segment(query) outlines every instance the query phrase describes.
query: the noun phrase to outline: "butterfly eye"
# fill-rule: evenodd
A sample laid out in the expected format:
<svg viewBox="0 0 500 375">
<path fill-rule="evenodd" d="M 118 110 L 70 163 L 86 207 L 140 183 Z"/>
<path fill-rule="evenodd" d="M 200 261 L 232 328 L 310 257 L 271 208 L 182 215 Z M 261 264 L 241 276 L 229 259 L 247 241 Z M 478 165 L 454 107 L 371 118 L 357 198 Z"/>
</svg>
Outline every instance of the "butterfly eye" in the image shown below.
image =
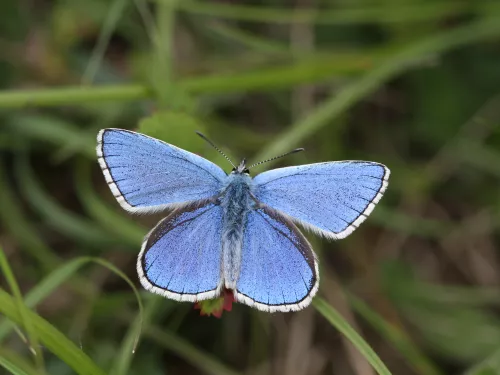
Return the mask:
<svg viewBox="0 0 500 375">
<path fill-rule="evenodd" d="M 243 173 L 249 174 L 249 169 L 244 169 Z"/>
<path fill-rule="evenodd" d="M 233 167 L 232 172 L 236 171 L 236 168 L 234 168 Z"/>
</svg>

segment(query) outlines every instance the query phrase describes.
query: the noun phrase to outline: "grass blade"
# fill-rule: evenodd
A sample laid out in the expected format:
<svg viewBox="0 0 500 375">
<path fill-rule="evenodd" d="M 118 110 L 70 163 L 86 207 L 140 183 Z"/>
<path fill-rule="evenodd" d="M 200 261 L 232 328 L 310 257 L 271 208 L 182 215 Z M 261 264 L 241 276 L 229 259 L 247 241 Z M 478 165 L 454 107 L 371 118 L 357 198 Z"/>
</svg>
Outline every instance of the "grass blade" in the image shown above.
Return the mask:
<svg viewBox="0 0 500 375">
<path fill-rule="evenodd" d="M 178 5 L 181 10 L 191 13 L 240 20 L 257 22 L 286 23 L 344 24 L 367 23 L 390 23 L 424 21 L 456 15 L 470 8 L 468 2 L 461 1 L 447 2 L 435 2 L 404 5 L 385 7 L 378 5 L 363 8 L 309 9 L 298 10 L 287 7 L 277 8 L 277 7 L 215 3 L 211 3 L 189 0 L 184 0 Z M 168 0 L 156 0 L 160 3 Z"/>
<path fill-rule="evenodd" d="M 44 279 L 34 287 L 26 294 L 24 302 L 28 308 L 33 308 L 50 295 L 61 285 L 77 272 L 77 270 L 87 263 L 89 263 L 87 259 L 78 258 L 66 263 L 53 271 Z M 2 341 L 10 331 L 12 327 L 8 322 L 2 322 L 0 325 L 0 341 Z"/>
<path fill-rule="evenodd" d="M 124 12 L 128 2 L 127 0 L 115 0 L 112 4 L 105 19 L 97 42 L 92 53 L 89 63 L 86 68 L 82 80 L 82 84 L 90 84 L 92 83 L 102 61 L 103 57 L 112 35 L 120 18 Z"/>
<path fill-rule="evenodd" d="M 49 142 L 53 144 L 59 145 L 67 150 L 74 152 L 80 152 L 90 157 L 95 157 L 95 137 L 91 137 L 89 133 L 81 130 L 72 124 L 56 117 L 22 114 L 17 114 L 9 118 L 8 127 L 14 132 L 18 133 L 27 138 Z"/>
<path fill-rule="evenodd" d="M 152 97 L 154 92 L 147 86 L 136 84 L 128 85 L 115 85 L 91 87 L 83 87 L 79 86 L 39 90 L 7 90 L 0 93 L 0 108 L 19 108 L 37 106 L 81 105 L 82 103 L 91 102 L 114 101 L 128 101 L 144 99 Z"/>
<path fill-rule="evenodd" d="M 25 328 L 28 338 L 28 343 L 34 355 L 37 368 L 42 372 L 44 368 L 43 352 L 40 349 L 37 333 L 34 329 L 33 325 L 26 313 L 26 310 L 21 292 L 5 254 L 2 248 L 0 246 L 0 268 L 12 292 L 17 311 L 19 315 L 20 325 Z"/>
<path fill-rule="evenodd" d="M 429 375 L 442 375 L 441 371 L 427 358 L 402 330 L 382 318 L 378 313 L 374 311 L 364 302 L 353 295 L 349 295 L 348 298 L 354 310 L 361 316 L 383 337 L 391 343 L 393 347 L 401 353 L 408 361 L 415 370 L 422 374 Z"/>
<path fill-rule="evenodd" d="M 253 34 L 241 28 L 234 27 L 224 23 L 216 23 L 207 25 L 208 31 L 225 40 L 245 46 L 247 48 L 261 52 L 271 54 L 285 54 L 290 55 L 290 48 L 285 44 L 269 39 L 263 38 L 255 34 Z"/>
<path fill-rule="evenodd" d="M 311 65 L 307 68 L 298 64 L 240 74 L 237 79 L 231 74 L 185 79 L 179 83 L 179 87 L 193 94 L 223 92 L 232 92 L 269 89 L 280 87 L 288 87 L 303 83 L 311 83 L 321 81 L 339 72 L 330 68 L 336 60 L 328 57 L 328 61 L 322 59 L 318 67 Z M 500 24 L 496 18 L 484 18 L 479 21 L 444 32 L 438 35 L 434 34 L 421 42 L 412 45 L 400 55 L 372 72 L 373 77 L 365 78 L 361 88 L 350 88 L 350 91 L 358 95 L 350 101 L 346 94 L 341 95 L 342 102 L 347 102 L 333 112 L 339 113 L 351 105 L 380 84 L 407 68 L 406 58 L 415 58 L 444 52 L 454 48 L 494 36 L 500 34 Z M 113 85 L 97 87 L 71 87 L 43 90 L 13 90 L 0 93 L 0 108 L 20 108 L 30 106 L 43 106 L 78 105 L 89 102 L 122 101 L 139 100 L 153 97 L 155 93 L 150 87 L 136 84 L 128 85 Z M 366 58 L 356 64 L 343 68 L 351 70 L 365 70 L 373 65 L 373 61 L 366 62 Z M 185 2 L 178 2 L 178 6 L 182 6 Z M 403 56 L 405 61 L 399 61 Z M 319 61 L 312 61 L 317 65 Z M 369 86 L 371 80 L 375 81 Z"/>
<path fill-rule="evenodd" d="M 276 141 L 260 152 L 254 159 L 259 160 L 265 160 L 281 154 L 296 146 L 302 141 L 333 121 L 360 100 L 368 95 L 390 79 L 407 70 L 419 59 L 434 54 L 438 54 L 477 40 L 500 34 L 500 22 L 496 19 L 483 19 L 483 20 L 426 38 L 415 43 L 395 54 L 385 62 L 371 70 L 319 105 L 306 117 L 285 130 L 281 135 L 276 137 Z"/>
<path fill-rule="evenodd" d="M 313 304 L 317 311 L 321 313 L 327 320 L 343 334 L 347 337 L 373 367 L 379 375 L 391 375 L 391 373 L 373 350 L 351 326 L 347 322 L 337 311 L 321 298 L 314 298 Z"/>
<path fill-rule="evenodd" d="M 101 369 L 81 350 L 63 334 L 48 322 L 37 314 L 22 306 L 22 313 L 32 324 L 41 342 L 48 349 L 68 365 L 79 375 L 105 375 L 105 372 Z M 22 324 L 22 319 L 21 315 L 16 307 L 16 303 L 15 299 L 0 288 L 0 312 L 16 324 Z"/>
<path fill-rule="evenodd" d="M 4 348 L 0 347 L 0 366 L 3 367 L 12 374 L 17 375 L 41 375 L 42 373 L 37 371 L 33 366 L 16 353 Z"/>
<path fill-rule="evenodd" d="M 96 226 L 90 221 L 80 217 L 62 207 L 42 189 L 37 180 L 29 163 L 27 155 L 23 155 L 16 159 L 16 168 L 17 176 L 23 194 L 31 204 L 47 221 L 52 226 L 57 230 L 64 233 L 72 238 L 77 238 L 83 242 L 100 245 L 114 243 L 120 239 L 114 238 L 110 238 L 109 234 L 105 232 Z"/>
<path fill-rule="evenodd" d="M 143 228 L 132 220 L 120 213 L 116 212 L 110 208 L 99 199 L 93 190 L 91 184 L 91 170 L 89 161 L 83 158 L 79 158 L 76 166 L 74 175 L 75 181 L 75 188 L 81 202 L 88 213 L 94 219 L 105 229 L 119 238 L 121 238 L 136 249 L 138 249 L 148 229 Z"/>
<path fill-rule="evenodd" d="M 255 69 L 241 73 L 235 78 L 234 74 L 214 74 L 202 77 L 193 77 L 184 79 L 179 82 L 179 90 L 186 90 L 188 94 L 223 93 L 270 90 L 278 88 L 287 88 L 298 84 L 319 82 L 335 75 L 363 71 L 372 66 L 377 56 L 365 55 L 361 58 L 357 54 L 342 56 L 335 54 L 312 57 L 296 63 L 274 67 Z M 130 101 L 153 98 L 157 92 L 152 87 L 136 84 L 122 84 L 88 87 L 70 87 L 39 90 L 13 90 L 0 92 L 0 108 L 20 108 L 34 106 L 82 105 L 86 103 L 112 101 Z M 96 154 L 93 147 L 88 153 Z"/>
<path fill-rule="evenodd" d="M 170 332 L 160 328 L 151 326 L 145 330 L 145 335 L 149 338 L 181 357 L 206 373 L 214 375 L 238 375 L 238 372 L 229 368 L 208 354 L 203 352 L 182 338 Z"/>
<path fill-rule="evenodd" d="M 466 371 L 464 375 L 498 375 L 500 372 L 500 350 L 498 350 L 483 361 L 473 367 L 467 371 Z"/>
<path fill-rule="evenodd" d="M 26 295 L 25 302 L 26 306 L 32 308 L 49 296 L 55 290 L 77 272 L 80 268 L 89 263 L 96 263 L 107 268 L 125 281 L 133 290 L 139 309 L 139 314 L 137 319 L 137 323 L 132 330 L 134 335 L 133 346 L 130 350 L 131 353 L 137 345 L 141 330 L 144 313 L 142 301 L 138 291 L 133 282 L 121 271 L 108 261 L 99 258 L 85 257 L 81 257 L 68 262 L 54 271 L 35 287 Z M 0 340 L 2 340 L 9 331 L 11 327 L 5 322 L 0 325 Z"/>
<path fill-rule="evenodd" d="M 139 325 L 147 326 L 157 309 L 160 303 L 164 303 L 164 299 L 153 296 L 149 296 L 144 309 L 144 315 L 142 318 L 139 316 L 135 318 L 130 326 L 124 339 L 113 366 L 110 372 L 110 375 L 126 375 L 129 370 L 131 359 L 134 352 L 131 350 L 135 341 L 136 336 L 135 327 Z"/>
<path fill-rule="evenodd" d="M 58 287 L 66 281 L 78 271 L 83 266 L 92 262 L 107 268 L 127 282 L 134 292 L 139 308 L 139 313 L 135 322 L 130 330 L 122 350 L 124 354 L 128 353 L 128 362 L 130 362 L 130 355 L 134 352 L 137 345 L 141 330 L 144 317 L 143 306 L 138 290 L 130 279 L 121 271 L 112 264 L 105 260 L 97 258 L 81 257 L 67 263 L 53 272 L 45 279 L 28 293 L 26 297 L 26 304 L 30 307 L 34 307 L 40 302 L 48 296 Z M 5 336 L 10 327 L 5 323 L 0 326 L 0 339 Z M 5 315 L 9 316 L 6 312 Z"/>
<path fill-rule="evenodd" d="M 32 223 L 25 218 L 20 208 L 22 206 L 19 202 L 13 191 L 10 183 L 5 172 L 3 163 L 0 163 L 0 219 L 3 225 L 26 251 L 41 265 L 44 270 L 50 270 L 58 263 L 59 259 L 52 251 L 37 235 L 37 230 L 33 227 Z"/>
<path fill-rule="evenodd" d="M 113 272 L 127 282 L 127 283 L 132 289 L 135 295 L 139 308 L 139 313 L 138 322 L 133 330 L 135 331 L 135 338 L 130 348 L 130 352 L 135 352 L 141 333 L 142 325 L 144 314 L 144 310 L 141 298 L 137 289 L 134 284 L 124 273 L 111 263 L 105 260 L 98 258 L 85 258 L 88 260 L 96 263 L 107 268 Z"/>
</svg>

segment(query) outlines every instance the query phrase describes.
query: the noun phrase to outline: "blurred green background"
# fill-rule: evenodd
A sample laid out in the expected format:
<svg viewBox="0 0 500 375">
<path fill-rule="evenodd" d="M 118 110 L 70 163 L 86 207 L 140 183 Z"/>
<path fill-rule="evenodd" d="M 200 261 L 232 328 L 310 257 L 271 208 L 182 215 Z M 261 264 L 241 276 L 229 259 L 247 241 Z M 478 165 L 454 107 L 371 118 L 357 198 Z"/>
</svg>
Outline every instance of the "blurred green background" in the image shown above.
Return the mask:
<svg viewBox="0 0 500 375">
<path fill-rule="evenodd" d="M 269 1 L 113 0 L 1 0 L 0 7 L 0 242 L 2 249 L 0 263 L 0 373 L 29 374 L 308 374 L 375 375 L 369 351 L 361 355 L 351 342 L 370 345 L 393 374 L 454 374 L 483 375 L 500 374 L 500 272 L 499 243 L 500 195 L 500 4 L 499 0 L 273 0 Z M 142 291 L 134 268 L 142 237 L 161 217 L 132 217 L 122 210 L 111 194 L 98 167 L 94 149 L 99 128 L 118 127 L 143 132 L 199 154 L 229 170 L 229 164 L 193 132 L 202 131 L 236 160 L 244 156 L 255 162 L 302 146 L 307 151 L 262 166 L 261 170 L 275 166 L 361 158 L 386 164 L 392 172 L 387 193 L 368 220 L 347 239 L 331 243 L 307 234 L 321 260 L 321 287 L 315 303 L 300 313 L 268 314 L 237 304 L 220 318 L 200 316 L 191 303 L 177 303 Z M 144 304 L 143 331 L 133 355 L 140 319 L 134 284 Z M 361 335 L 336 330 L 348 323 Z"/>
</svg>

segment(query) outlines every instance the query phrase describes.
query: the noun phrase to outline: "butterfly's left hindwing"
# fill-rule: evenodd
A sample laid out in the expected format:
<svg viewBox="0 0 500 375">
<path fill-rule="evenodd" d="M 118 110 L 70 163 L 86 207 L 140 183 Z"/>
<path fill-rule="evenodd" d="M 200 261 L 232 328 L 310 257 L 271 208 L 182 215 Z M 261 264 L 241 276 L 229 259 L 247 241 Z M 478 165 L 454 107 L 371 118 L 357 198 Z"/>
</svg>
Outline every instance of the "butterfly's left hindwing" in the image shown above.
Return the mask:
<svg viewBox="0 0 500 375">
<path fill-rule="evenodd" d="M 279 311 L 283 312 L 299 310 L 309 305 L 318 288 L 319 280 L 317 260 L 308 241 L 293 223 L 271 208 L 263 206 L 255 210 L 249 212 L 243 240 L 241 268 L 235 296 L 237 301 L 244 303 L 263 311 L 274 312 Z"/>
<path fill-rule="evenodd" d="M 178 301 L 196 301 L 218 297 L 222 288 L 221 281 L 221 249 L 222 211 L 220 206 L 207 201 L 177 209 L 159 223 L 149 234 L 144 241 L 138 260 L 137 269 L 142 285 L 150 291 Z"/>
</svg>

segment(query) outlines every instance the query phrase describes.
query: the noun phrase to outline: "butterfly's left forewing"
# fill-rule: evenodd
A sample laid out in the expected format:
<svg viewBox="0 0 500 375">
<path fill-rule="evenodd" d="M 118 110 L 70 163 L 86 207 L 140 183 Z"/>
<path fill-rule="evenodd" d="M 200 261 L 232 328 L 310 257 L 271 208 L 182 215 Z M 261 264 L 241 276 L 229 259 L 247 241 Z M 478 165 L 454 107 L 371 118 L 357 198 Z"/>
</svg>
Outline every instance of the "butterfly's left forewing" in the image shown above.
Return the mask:
<svg viewBox="0 0 500 375">
<path fill-rule="evenodd" d="M 221 207 L 208 200 L 203 202 L 194 203 L 177 209 L 159 223 L 148 235 L 145 239 L 137 263 L 137 269 L 142 285 L 150 291 L 178 301 L 196 301 L 214 298 L 218 296 L 222 287 L 221 276 L 221 256 L 220 245 L 222 225 L 222 212 Z"/>
<path fill-rule="evenodd" d="M 305 165 L 275 169 L 258 175 L 254 178 L 255 190 L 255 195 L 258 200 L 281 212 L 307 228 L 328 238 L 339 239 L 346 237 L 356 229 L 367 217 L 381 198 L 386 189 L 390 172 L 388 168 L 379 163 L 362 161 L 341 161 Z"/>
<path fill-rule="evenodd" d="M 279 311 L 283 312 L 299 310 L 309 305 L 318 288 L 319 281 L 317 260 L 308 241 L 293 223 L 271 208 L 262 205 L 257 209 L 249 212 L 243 240 L 241 266 L 235 297 L 237 301 L 251 306 L 263 311 L 274 312 Z"/>
</svg>

